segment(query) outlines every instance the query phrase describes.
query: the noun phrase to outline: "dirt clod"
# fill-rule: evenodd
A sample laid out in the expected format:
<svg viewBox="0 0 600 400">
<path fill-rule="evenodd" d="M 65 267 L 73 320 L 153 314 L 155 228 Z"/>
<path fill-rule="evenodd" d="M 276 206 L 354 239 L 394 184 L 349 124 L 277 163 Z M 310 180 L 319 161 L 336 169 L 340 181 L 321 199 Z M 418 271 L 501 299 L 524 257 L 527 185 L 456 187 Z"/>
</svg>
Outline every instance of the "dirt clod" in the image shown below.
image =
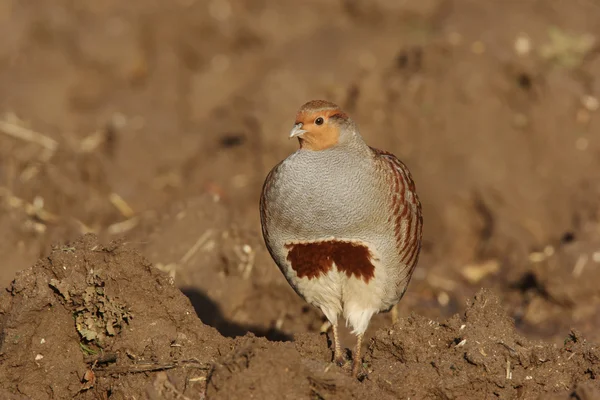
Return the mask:
<svg viewBox="0 0 600 400">
<path fill-rule="evenodd" d="M 597 347 L 582 340 L 576 333 L 572 333 L 562 347 L 529 340 L 515 332 L 514 325 L 497 297 L 487 290 L 481 290 L 467 307 L 464 317 L 455 316 L 441 323 L 417 316 L 401 320 L 398 324 L 386 331 L 379 331 L 371 345 L 370 360 L 372 371 L 386 371 L 378 379 L 391 382 L 411 382 L 411 385 L 399 385 L 390 389 L 399 397 L 459 399 L 458 398 L 485 398 L 491 394 L 501 398 L 540 398 L 557 392 L 561 393 L 584 382 L 597 384 L 594 377 L 600 367 Z M 389 367 L 389 354 L 396 361 Z"/>
<path fill-rule="evenodd" d="M 180 368 L 184 374 L 194 373 L 201 375 L 217 355 L 217 351 L 230 342 L 199 321 L 188 299 L 177 289 L 166 275 L 155 268 L 140 255 L 125 244 L 116 243 L 106 246 L 99 244 L 93 235 L 88 235 L 70 244 L 71 251 L 57 248 L 31 268 L 19 273 L 9 289 L 0 296 L 0 330 L 2 339 L 0 350 L 3 360 L 0 366 L 3 389 L 12 395 L 22 394 L 32 399 L 61 398 L 99 398 L 108 393 L 127 397 L 131 393 L 143 393 L 148 379 L 143 373 Z M 115 379 L 122 383 L 115 388 Z M 190 394 L 197 389 L 189 387 Z M 39 353 L 43 358 L 35 357 Z"/>
</svg>

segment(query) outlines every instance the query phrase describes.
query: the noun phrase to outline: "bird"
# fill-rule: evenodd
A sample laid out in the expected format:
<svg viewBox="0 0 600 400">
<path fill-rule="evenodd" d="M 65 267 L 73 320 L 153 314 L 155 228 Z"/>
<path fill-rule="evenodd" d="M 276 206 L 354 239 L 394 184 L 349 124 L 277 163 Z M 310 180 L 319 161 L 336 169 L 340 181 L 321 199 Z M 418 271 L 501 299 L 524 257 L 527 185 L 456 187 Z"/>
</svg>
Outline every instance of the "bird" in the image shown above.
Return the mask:
<svg viewBox="0 0 600 400">
<path fill-rule="evenodd" d="M 300 106 L 288 138 L 298 139 L 299 148 L 272 168 L 264 181 L 259 203 L 262 234 L 267 250 L 295 292 L 308 303 L 320 309 L 333 328 L 333 362 L 345 366 L 348 361 L 342 352 L 338 331 L 338 317 L 343 316 L 357 339 L 352 356 L 352 376 L 357 377 L 362 369 L 361 349 L 364 336 L 372 317 L 377 313 L 390 311 L 403 297 L 417 263 L 421 249 L 423 221 L 421 203 L 417 194 L 414 181 L 407 166 L 393 154 L 367 145 L 353 119 L 336 104 L 326 100 L 312 100 Z"/>
</svg>

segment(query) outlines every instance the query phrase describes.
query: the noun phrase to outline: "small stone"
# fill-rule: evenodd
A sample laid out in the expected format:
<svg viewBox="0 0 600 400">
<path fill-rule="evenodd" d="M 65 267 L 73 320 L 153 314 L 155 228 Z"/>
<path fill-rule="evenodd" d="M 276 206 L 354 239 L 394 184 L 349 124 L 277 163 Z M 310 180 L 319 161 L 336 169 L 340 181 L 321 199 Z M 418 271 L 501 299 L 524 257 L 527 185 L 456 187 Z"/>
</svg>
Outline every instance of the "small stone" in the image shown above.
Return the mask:
<svg viewBox="0 0 600 400">
<path fill-rule="evenodd" d="M 440 292 L 437 297 L 438 303 L 442 306 L 444 307 L 448 305 L 450 300 L 450 299 L 449 295 L 445 292 Z"/>
<path fill-rule="evenodd" d="M 599 100 L 595 97 L 590 95 L 587 95 L 583 96 L 581 101 L 583 105 L 587 110 L 592 111 L 596 111 L 600 108 L 600 104 Z"/>
<path fill-rule="evenodd" d="M 518 55 L 523 56 L 527 55 L 531 52 L 532 46 L 530 38 L 526 35 L 524 34 L 520 34 L 515 41 L 514 46 L 515 51 Z"/>
</svg>

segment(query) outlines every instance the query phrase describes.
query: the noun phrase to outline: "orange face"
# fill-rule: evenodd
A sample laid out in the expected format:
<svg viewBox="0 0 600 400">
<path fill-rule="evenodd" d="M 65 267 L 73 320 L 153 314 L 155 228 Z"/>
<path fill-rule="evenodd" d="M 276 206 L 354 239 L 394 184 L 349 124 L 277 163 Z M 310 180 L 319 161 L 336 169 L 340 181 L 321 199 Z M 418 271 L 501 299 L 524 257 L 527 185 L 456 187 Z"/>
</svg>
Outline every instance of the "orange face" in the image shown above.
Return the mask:
<svg viewBox="0 0 600 400">
<path fill-rule="evenodd" d="M 347 116 L 339 107 L 332 103 L 317 100 L 305 104 L 299 111 L 296 117 L 295 125 L 290 134 L 290 137 L 297 137 L 301 148 L 309 150 L 318 151 L 327 149 L 338 144 L 340 136 L 340 119 L 347 119 Z"/>
</svg>

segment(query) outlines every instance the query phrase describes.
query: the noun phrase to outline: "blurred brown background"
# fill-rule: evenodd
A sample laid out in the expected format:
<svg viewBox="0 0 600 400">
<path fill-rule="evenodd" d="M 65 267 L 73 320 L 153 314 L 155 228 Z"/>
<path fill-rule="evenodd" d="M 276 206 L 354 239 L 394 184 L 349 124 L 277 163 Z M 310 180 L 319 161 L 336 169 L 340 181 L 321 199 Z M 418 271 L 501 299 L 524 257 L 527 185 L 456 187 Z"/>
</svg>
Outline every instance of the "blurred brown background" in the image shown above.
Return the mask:
<svg viewBox="0 0 600 400">
<path fill-rule="evenodd" d="M 600 227 L 598 223 L 600 190 L 600 47 L 600 8 L 592 1 L 478 1 L 472 0 L 374 1 L 340 0 L 318 1 L 215 0 L 141 1 L 1 1 L 0 7 L 0 284 L 7 287 L 16 271 L 29 267 L 55 243 L 69 241 L 84 232 L 96 232 L 105 240 L 123 236 L 172 277 L 193 302 L 202 320 L 230 337 L 250 331 L 276 339 L 319 330 L 323 317 L 295 295 L 267 254 L 261 238 L 257 207 L 261 185 L 269 169 L 298 146 L 286 138 L 297 108 L 308 99 L 323 98 L 339 103 L 355 118 L 369 144 L 394 152 L 411 168 L 424 206 L 425 242 L 420 264 L 400 308 L 402 316 L 413 311 L 433 318 L 464 310 L 465 300 L 481 287 L 492 287 L 500 296 L 519 329 L 529 336 L 561 341 L 572 326 L 591 339 L 600 339 Z M 378 316 L 372 329 L 387 323 L 389 315 Z"/>
</svg>

